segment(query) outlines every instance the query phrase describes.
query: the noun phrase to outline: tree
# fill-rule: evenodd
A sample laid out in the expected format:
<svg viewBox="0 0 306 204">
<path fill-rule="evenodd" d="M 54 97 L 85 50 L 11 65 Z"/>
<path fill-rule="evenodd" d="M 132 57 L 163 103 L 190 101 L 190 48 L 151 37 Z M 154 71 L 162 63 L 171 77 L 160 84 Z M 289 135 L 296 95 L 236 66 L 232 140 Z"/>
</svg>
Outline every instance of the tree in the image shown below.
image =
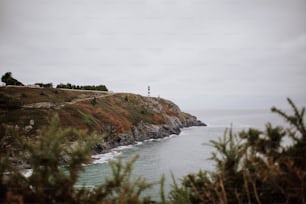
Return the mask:
<svg viewBox="0 0 306 204">
<path fill-rule="evenodd" d="M 51 83 L 35 83 L 35 85 L 36 85 L 43 88 L 53 88 L 53 84 Z"/>
<path fill-rule="evenodd" d="M 3 82 L 7 85 L 13 85 L 20 86 L 24 86 L 23 84 L 14 78 L 13 79 L 12 74 L 11 72 L 7 72 L 2 76 L 1 81 Z"/>
<path fill-rule="evenodd" d="M 82 86 L 78 85 L 74 85 L 70 83 L 64 84 L 60 83 L 60 84 L 55 87 L 57 88 L 74 89 L 83 90 L 87 90 L 104 91 L 108 91 L 107 87 L 104 85 L 97 85 L 99 86 L 92 85 L 88 85 Z"/>
</svg>

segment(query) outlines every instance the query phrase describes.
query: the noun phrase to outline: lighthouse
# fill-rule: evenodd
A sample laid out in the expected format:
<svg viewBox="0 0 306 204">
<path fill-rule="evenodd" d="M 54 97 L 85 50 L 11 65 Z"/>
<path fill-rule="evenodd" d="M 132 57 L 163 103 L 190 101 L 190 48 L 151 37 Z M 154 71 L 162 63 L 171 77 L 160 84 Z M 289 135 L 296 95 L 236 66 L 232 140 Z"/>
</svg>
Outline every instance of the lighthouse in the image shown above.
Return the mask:
<svg viewBox="0 0 306 204">
<path fill-rule="evenodd" d="M 150 97 L 150 86 L 148 86 L 148 97 Z"/>
</svg>

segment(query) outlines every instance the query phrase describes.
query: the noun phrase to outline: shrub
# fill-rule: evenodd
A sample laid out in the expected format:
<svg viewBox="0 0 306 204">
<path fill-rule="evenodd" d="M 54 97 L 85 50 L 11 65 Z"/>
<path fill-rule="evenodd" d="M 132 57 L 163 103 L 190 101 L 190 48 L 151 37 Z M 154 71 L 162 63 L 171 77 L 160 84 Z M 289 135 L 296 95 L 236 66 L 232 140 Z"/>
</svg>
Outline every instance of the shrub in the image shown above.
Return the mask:
<svg viewBox="0 0 306 204">
<path fill-rule="evenodd" d="M 269 122 L 264 131 L 252 129 L 235 134 L 231 131 L 225 133 L 223 138 L 216 141 L 211 141 L 211 145 L 216 149 L 211 158 L 216 163 L 216 168 L 215 172 L 200 171 L 199 173 L 187 175 L 183 180 L 181 186 L 175 185 L 170 194 L 170 202 L 173 203 L 305 203 L 306 189 L 305 185 L 306 179 L 306 161 L 305 157 L 306 147 L 306 132 L 304 118 L 305 108 L 299 110 L 292 101 L 288 99 L 289 104 L 293 110 L 293 114 L 289 115 L 282 111 L 276 108 L 272 108 L 272 112 L 277 113 L 287 121 L 289 127 L 273 127 Z M 290 138 L 291 142 L 288 146 L 282 143 L 285 137 Z"/>
<path fill-rule="evenodd" d="M 83 164 L 90 160 L 90 152 L 95 140 L 94 139 L 88 140 L 88 135 L 86 138 L 84 132 L 71 129 L 64 129 L 59 128 L 59 117 L 55 116 L 52 120 L 49 128 L 43 132 L 39 140 L 33 144 L 28 143 L 20 139 L 15 130 L 6 131 L 5 135 L 13 133 L 14 138 L 23 150 L 17 159 L 27 159 L 31 166 L 33 172 L 31 176 L 25 177 L 12 163 L 9 158 L 11 154 L 9 151 L 5 153 L 1 151 L 0 164 L 0 203 L 4 202 L 9 203 L 147 203 L 151 202 L 149 197 L 140 198 L 143 191 L 151 186 L 143 179 L 139 178 L 134 181 L 130 180 L 133 162 L 134 164 L 135 159 L 125 164 L 120 160 L 116 162 L 111 162 L 112 176 L 106 179 L 105 183 L 93 189 L 87 189 L 84 187 L 80 189 L 75 189 L 74 186 L 77 180 L 79 173 L 84 169 Z"/>
<path fill-rule="evenodd" d="M 53 88 L 53 84 L 51 83 L 36 83 L 34 84 L 42 88 Z"/>
<path fill-rule="evenodd" d="M 9 85 L 24 86 L 23 84 L 14 78 L 13 79 L 12 74 L 11 72 L 7 72 L 2 76 L 1 81 L 3 82 L 7 85 L 5 86 Z"/>
<path fill-rule="evenodd" d="M 22 98 L 27 98 L 27 94 L 23 93 L 21 95 Z"/>
<path fill-rule="evenodd" d="M 92 106 L 95 106 L 97 104 L 97 100 L 95 96 L 90 102 Z"/>
<path fill-rule="evenodd" d="M 9 110 L 10 109 L 18 109 L 22 107 L 22 104 L 20 100 L 16 98 L 14 98 L 5 94 L 1 93 L 0 94 L 0 109 L 5 109 Z"/>
<path fill-rule="evenodd" d="M 61 83 L 55 87 L 58 88 L 71 89 L 86 90 L 103 91 L 108 91 L 107 87 L 104 85 L 87 85 L 83 86 L 77 85 L 73 85 L 69 83 L 65 84 Z"/>
</svg>

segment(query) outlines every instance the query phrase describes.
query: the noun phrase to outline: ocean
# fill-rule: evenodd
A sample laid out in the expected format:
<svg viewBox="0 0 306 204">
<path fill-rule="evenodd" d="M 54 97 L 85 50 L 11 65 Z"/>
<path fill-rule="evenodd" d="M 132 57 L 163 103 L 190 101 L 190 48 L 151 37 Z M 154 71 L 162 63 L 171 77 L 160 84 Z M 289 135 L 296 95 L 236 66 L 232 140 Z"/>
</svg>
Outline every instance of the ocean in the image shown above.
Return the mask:
<svg viewBox="0 0 306 204">
<path fill-rule="evenodd" d="M 85 167 L 85 171 L 81 174 L 78 182 L 77 187 L 83 185 L 91 187 L 101 184 L 105 178 L 111 175 L 111 172 L 108 163 L 109 160 L 117 159 L 120 157 L 125 161 L 132 159 L 136 155 L 140 156 L 135 163 L 132 176 L 140 176 L 146 178 L 148 182 L 158 182 L 163 174 L 165 177 L 165 191 L 168 193 L 173 183 L 171 173 L 178 183 L 182 177 L 190 173 L 197 173 L 199 170 L 214 171 L 214 163 L 209 158 L 214 150 L 209 144 L 209 141 L 216 140 L 224 135 L 226 129 L 232 128 L 234 132 L 238 132 L 244 129 L 253 128 L 264 129 L 266 123 L 270 122 L 274 125 L 284 125 L 283 119 L 268 110 L 192 110 L 187 112 L 194 114 L 200 120 L 208 125 L 207 127 L 192 127 L 182 129 L 181 135 L 172 135 L 166 138 L 141 142 L 135 145 L 124 146 L 113 149 L 110 153 L 100 155 L 96 155 L 94 163 Z M 157 185 L 147 192 L 147 193 L 158 200 L 160 186 Z"/>
</svg>

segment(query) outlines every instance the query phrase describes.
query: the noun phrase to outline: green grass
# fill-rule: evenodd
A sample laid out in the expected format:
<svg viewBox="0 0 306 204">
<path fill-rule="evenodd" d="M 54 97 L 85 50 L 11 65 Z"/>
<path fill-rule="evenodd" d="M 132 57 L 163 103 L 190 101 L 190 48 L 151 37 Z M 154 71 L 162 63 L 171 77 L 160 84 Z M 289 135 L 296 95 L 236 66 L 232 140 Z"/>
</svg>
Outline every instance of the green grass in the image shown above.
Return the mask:
<svg viewBox="0 0 306 204">
<path fill-rule="evenodd" d="M 80 113 L 82 117 L 84 122 L 88 125 L 90 126 L 94 124 L 95 122 L 92 118 L 92 117 L 85 113 L 79 110 L 79 114 Z"/>
<path fill-rule="evenodd" d="M 79 98 L 80 94 L 85 95 L 89 97 L 93 96 L 97 93 L 95 93 L 88 91 L 84 91 L 80 92 L 76 91 L 64 90 L 52 88 L 39 88 L 19 87 L 0 87 L 0 93 L 4 94 L 16 99 L 20 100 L 22 104 L 29 104 L 41 102 L 47 102 L 60 103 L 69 102 L 75 99 Z"/>
</svg>

